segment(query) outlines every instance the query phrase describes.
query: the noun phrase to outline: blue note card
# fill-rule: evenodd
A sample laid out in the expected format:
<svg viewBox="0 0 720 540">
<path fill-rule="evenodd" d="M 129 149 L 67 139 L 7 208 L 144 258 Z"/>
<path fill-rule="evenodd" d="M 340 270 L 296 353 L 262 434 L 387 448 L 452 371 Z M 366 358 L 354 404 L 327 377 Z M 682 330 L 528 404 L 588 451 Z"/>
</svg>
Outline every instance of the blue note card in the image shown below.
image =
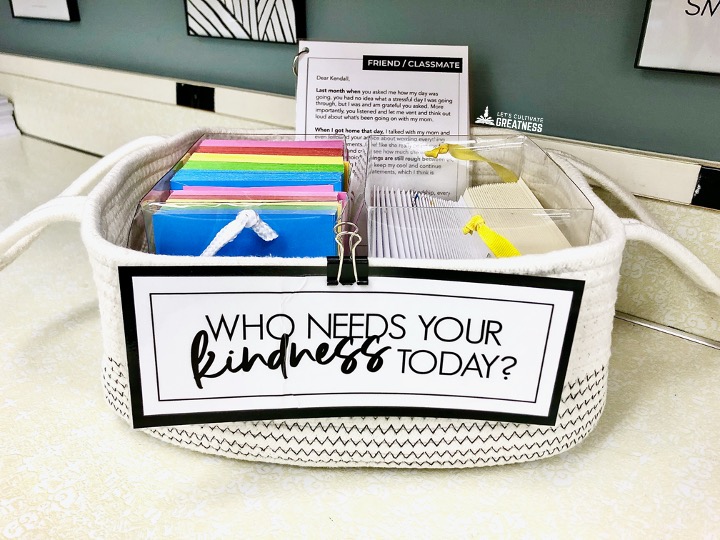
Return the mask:
<svg viewBox="0 0 720 540">
<path fill-rule="evenodd" d="M 323 257 L 337 255 L 334 227 L 337 219 L 337 212 L 331 209 L 325 210 L 256 210 L 260 218 L 264 221 L 278 234 L 278 238 L 270 241 L 262 240 L 251 228 L 246 228 L 231 242 L 218 251 L 217 256 L 264 256 L 287 257 Z M 155 248 L 155 253 L 170 255 L 185 255 L 198 256 L 205 250 L 220 229 L 235 219 L 238 210 L 165 208 L 153 213 L 152 220 Z"/>
</svg>

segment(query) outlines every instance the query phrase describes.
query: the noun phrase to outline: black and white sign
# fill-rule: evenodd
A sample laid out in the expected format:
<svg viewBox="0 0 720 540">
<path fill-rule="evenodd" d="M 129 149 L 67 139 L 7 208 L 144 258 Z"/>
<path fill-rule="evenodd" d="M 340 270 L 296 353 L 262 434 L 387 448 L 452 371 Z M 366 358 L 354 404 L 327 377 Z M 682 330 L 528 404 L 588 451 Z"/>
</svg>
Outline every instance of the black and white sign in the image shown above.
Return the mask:
<svg viewBox="0 0 720 540">
<path fill-rule="evenodd" d="M 556 418 L 584 282 L 546 278 L 431 270 L 370 268 L 370 285 L 328 286 L 324 267 L 203 268 L 120 267 L 120 278 L 128 356 L 134 427 L 271 418 L 364 415 L 403 415 L 471 418 L 553 424 Z"/>
<path fill-rule="evenodd" d="M 26 18 L 54 20 L 71 22 L 72 21 L 80 21 L 80 17 L 77 0 L 10 0 L 10 4 L 13 17 L 18 18 Z"/>
<path fill-rule="evenodd" d="M 188 35 L 220 38 L 287 43 L 297 43 L 298 36 L 305 37 L 305 0 L 264 0 L 260 2 L 253 0 L 184 0 Z"/>
<path fill-rule="evenodd" d="M 636 67 L 711 73 L 720 74 L 720 0 L 649 0 L 646 11 L 644 29 L 636 61 Z"/>
</svg>

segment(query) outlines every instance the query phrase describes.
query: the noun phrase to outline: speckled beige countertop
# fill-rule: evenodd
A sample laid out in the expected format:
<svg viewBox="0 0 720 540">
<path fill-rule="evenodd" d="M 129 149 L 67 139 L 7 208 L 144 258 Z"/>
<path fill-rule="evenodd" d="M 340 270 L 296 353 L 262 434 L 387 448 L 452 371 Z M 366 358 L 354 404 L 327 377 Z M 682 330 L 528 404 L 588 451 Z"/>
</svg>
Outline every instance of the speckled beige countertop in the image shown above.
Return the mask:
<svg viewBox="0 0 720 540">
<path fill-rule="evenodd" d="M 719 538 L 720 532 L 720 351 L 621 321 L 615 321 L 607 407 L 596 430 L 579 446 L 557 457 L 519 465 L 450 471 L 426 470 L 314 469 L 244 462 L 193 453 L 131 430 L 103 401 L 100 379 L 101 337 L 93 280 L 76 223 L 48 228 L 27 252 L 0 275 L 0 538 L 397 538 Z M 0 139 L 0 229 L 61 190 L 96 159 L 30 138 Z"/>
</svg>

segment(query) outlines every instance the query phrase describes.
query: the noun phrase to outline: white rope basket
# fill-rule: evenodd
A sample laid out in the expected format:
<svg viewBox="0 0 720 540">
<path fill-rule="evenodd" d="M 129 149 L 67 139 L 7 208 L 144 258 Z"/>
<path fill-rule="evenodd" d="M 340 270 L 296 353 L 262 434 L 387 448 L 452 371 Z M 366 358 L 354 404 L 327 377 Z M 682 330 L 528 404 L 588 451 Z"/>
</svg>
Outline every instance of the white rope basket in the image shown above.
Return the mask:
<svg viewBox="0 0 720 540">
<path fill-rule="evenodd" d="M 720 295 L 720 279 L 680 243 L 661 232 L 633 198 L 598 171 L 568 155 L 553 152 L 552 156 L 591 201 L 595 209 L 589 245 L 543 254 L 504 259 L 414 261 L 371 258 L 370 266 L 403 266 L 557 277 L 585 281 L 585 288 L 556 423 L 552 426 L 472 420 L 413 417 L 348 417 L 234 422 L 145 429 L 152 436 L 193 450 L 243 459 L 310 466 L 385 467 L 473 467 L 535 460 L 563 452 L 579 443 L 597 424 L 605 404 L 613 318 L 621 260 L 626 239 L 646 242 L 665 254 L 702 288 Z M 148 254 L 124 248 L 137 203 L 162 175 L 174 165 L 196 139 L 209 130 L 195 130 L 169 139 L 146 138 L 135 141 L 101 160 L 57 198 L 31 212 L 0 234 L 0 269 L 17 257 L 47 224 L 64 220 L 80 220 L 83 239 L 89 254 L 98 293 L 104 344 L 102 378 L 106 399 L 119 416 L 131 423 L 128 368 L 117 266 L 276 266 L 297 264 L 295 259 L 235 257 L 183 257 Z M 587 178 L 606 188 L 634 211 L 638 219 L 619 219 L 591 190 Z M 303 259 L 303 266 L 325 266 L 325 259 Z M 214 133 L 243 134 L 238 130 L 210 130 Z M 86 196 L 79 195 L 99 179 L 98 185 Z"/>
</svg>

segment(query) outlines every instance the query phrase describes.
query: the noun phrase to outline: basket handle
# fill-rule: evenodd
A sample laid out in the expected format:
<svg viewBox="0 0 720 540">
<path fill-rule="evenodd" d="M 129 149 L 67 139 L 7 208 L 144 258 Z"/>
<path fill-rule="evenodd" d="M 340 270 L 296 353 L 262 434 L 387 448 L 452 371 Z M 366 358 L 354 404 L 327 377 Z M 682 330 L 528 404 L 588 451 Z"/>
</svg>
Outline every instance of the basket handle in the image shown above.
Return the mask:
<svg viewBox="0 0 720 540">
<path fill-rule="evenodd" d="M 635 219 L 622 219 L 628 240 L 641 241 L 651 246 L 662 253 L 699 286 L 703 289 L 720 297 L 720 278 L 703 262 L 682 244 L 664 232 Z"/>
<path fill-rule="evenodd" d="M 634 195 L 620 186 L 607 176 L 589 164 L 569 154 L 562 152 L 553 151 L 548 153 L 559 162 L 565 161 L 580 171 L 589 181 L 604 188 L 619 200 L 636 218 L 622 218 L 627 240 L 644 242 L 663 254 L 675 264 L 678 268 L 701 288 L 720 297 L 720 277 L 713 272 L 707 265 L 681 243 L 663 231 L 649 213 L 641 205 Z"/>
<path fill-rule="evenodd" d="M 161 137 L 151 136 L 134 140 L 117 149 L 101 159 L 81 175 L 56 197 L 32 210 L 24 216 L 20 218 L 0 233 L 0 270 L 7 266 L 21 254 L 38 236 L 45 227 L 51 224 L 64 221 L 81 221 L 87 197 L 81 194 L 90 188 L 106 175 L 115 164 L 130 153 L 147 146 L 165 140 Z"/>
<path fill-rule="evenodd" d="M 600 186 L 610 193 L 620 202 L 640 221 L 656 229 L 662 229 L 659 225 L 647 210 L 642 206 L 634 195 L 620 186 L 612 179 L 588 163 L 570 154 L 559 151 L 549 151 L 550 157 L 559 157 L 567 161 L 584 175 L 594 185 Z"/>
</svg>

